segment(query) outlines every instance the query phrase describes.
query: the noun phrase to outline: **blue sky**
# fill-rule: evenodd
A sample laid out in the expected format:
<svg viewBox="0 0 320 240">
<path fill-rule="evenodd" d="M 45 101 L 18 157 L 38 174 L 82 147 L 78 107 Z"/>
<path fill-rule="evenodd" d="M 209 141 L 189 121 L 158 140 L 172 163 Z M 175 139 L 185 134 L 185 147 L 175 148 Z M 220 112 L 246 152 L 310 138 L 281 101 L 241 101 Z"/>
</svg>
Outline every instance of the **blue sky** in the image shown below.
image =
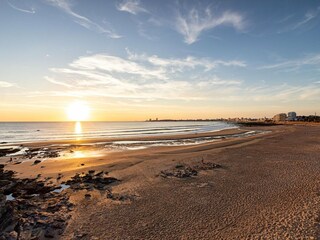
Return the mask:
<svg viewBox="0 0 320 240">
<path fill-rule="evenodd" d="M 168 118 L 261 117 L 270 117 L 279 112 L 296 111 L 300 114 L 313 114 L 320 111 L 320 1 L 154 1 L 122 0 L 113 1 L 91 0 L 2 0 L 0 4 L 0 50 L 1 54 L 0 89 L 0 120 L 61 120 L 65 118 L 63 110 L 68 103 L 80 99 L 90 105 L 94 120 L 143 120 L 151 117 Z"/>
</svg>

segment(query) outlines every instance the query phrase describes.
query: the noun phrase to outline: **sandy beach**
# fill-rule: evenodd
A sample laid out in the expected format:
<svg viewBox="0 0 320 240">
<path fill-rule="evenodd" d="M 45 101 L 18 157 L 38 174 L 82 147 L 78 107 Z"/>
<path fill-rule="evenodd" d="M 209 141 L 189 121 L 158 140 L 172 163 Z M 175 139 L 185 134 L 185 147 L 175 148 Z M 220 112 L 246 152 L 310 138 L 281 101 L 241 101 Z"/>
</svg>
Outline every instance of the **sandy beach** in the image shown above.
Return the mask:
<svg viewBox="0 0 320 240">
<path fill-rule="evenodd" d="M 57 234 L 50 236 L 59 239 L 316 239 L 320 237 L 319 219 L 320 199 L 319 179 L 320 163 L 320 127 L 303 125 L 279 125 L 225 130 L 221 132 L 207 133 L 179 136 L 150 137 L 146 140 L 225 136 L 217 141 L 183 146 L 162 146 L 131 150 L 105 152 L 99 145 L 89 145 L 96 142 L 109 142 L 95 139 L 82 142 L 48 142 L 23 144 L 30 148 L 42 148 L 56 144 L 72 144 L 72 146 L 58 151 L 69 151 L 72 157 L 65 156 L 55 157 L 35 163 L 36 157 L 27 159 L 17 156 L 10 160 L 8 156 L 0 158 L 1 164 L 5 164 L 4 169 L 14 171 L 17 178 L 35 178 L 55 186 L 65 183 L 77 174 L 84 176 L 72 179 L 71 187 L 60 192 L 73 206 L 68 213 L 65 228 Z M 103 179 L 110 181 L 107 188 L 96 183 L 101 173 L 109 176 Z M 264 131 L 259 134 L 229 137 L 253 131 Z M 87 172 L 91 177 L 90 187 L 78 187 L 87 184 Z M 132 138 L 126 141 L 140 141 L 146 139 Z M 82 155 L 74 156 L 74 152 L 82 152 Z M 47 238 L 40 234 L 41 238 Z"/>
</svg>

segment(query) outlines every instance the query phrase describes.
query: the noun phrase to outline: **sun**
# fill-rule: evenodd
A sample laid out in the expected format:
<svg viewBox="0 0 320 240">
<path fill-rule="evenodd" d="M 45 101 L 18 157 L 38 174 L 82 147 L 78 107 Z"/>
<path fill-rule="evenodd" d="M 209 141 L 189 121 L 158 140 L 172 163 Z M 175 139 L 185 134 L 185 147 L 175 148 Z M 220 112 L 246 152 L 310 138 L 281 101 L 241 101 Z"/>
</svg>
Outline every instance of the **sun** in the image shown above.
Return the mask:
<svg viewBox="0 0 320 240">
<path fill-rule="evenodd" d="M 69 120 L 74 121 L 85 121 L 89 119 L 90 115 L 90 109 L 87 103 L 83 101 L 76 101 L 69 104 L 66 109 L 66 112 Z"/>
</svg>

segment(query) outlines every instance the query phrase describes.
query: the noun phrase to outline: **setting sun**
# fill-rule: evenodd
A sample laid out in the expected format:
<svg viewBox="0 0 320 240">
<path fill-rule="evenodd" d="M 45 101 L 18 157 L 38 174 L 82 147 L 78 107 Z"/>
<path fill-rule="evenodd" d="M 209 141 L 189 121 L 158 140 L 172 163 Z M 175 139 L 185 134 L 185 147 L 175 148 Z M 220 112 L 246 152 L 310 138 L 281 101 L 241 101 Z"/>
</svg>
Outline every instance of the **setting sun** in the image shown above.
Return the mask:
<svg viewBox="0 0 320 240">
<path fill-rule="evenodd" d="M 68 106 L 66 110 L 67 115 L 69 120 L 74 121 L 84 121 L 89 119 L 90 115 L 90 109 L 87 103 L 82 101 L 76 101 L 68 105 Z"/>
</svg>

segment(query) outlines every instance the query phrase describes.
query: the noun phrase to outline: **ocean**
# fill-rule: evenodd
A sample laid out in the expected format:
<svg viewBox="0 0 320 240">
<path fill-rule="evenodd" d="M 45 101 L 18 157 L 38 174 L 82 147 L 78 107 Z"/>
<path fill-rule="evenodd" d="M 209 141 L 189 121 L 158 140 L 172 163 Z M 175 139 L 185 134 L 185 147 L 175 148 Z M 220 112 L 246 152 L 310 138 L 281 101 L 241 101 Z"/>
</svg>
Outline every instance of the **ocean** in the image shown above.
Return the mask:
<svg viewBox="0 0 320 240">
<path fill-rule="evenodd" d="M 178 121 L 176 122 L 0 122 L 0 143 L 11 143 L 34 142 L 57 140 L 65 140 L 99 138 L 111 138 L 122 137 L 143 136 L 164 135 L 177 134 L 198 133 L 212 131 L 217 131 L 225 129 L 236 128 L 236 125 L 224 122 L 216 121 Z"/>
</svg>

